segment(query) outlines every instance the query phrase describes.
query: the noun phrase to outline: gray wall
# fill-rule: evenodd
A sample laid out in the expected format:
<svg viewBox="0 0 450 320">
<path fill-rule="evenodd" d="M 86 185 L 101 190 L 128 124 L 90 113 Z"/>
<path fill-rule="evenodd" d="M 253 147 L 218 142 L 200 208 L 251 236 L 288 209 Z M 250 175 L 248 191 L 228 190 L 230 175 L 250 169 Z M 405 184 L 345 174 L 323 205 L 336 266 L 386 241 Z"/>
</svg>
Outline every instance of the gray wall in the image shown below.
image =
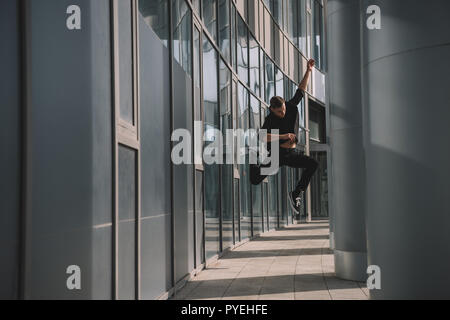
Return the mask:
<svg viewBox="0 0 450 320">
<path fill-rule="evenodd" d="M 367 164 L 367 213 L 368 263 L 381 266 L 381 290 L 371 290 L 371 298 L 380 299 L 450 298 L 450 231 L 450 145 L 448 139 L 450 135 L 450 59 L 450 21 L 448 17 L 450 2 L 445 0 L 418 1 L 406 0 L 391 1 L 383 0 L 362 1 L 364 10 L 371 4 L 379 4 L 382 14 L 382 29 L 371 31 L 364 27 L 363 63 L 364 87 L 364 136 Z"/>
<path fill-rule="evenodd" d="M 330 206 L 334 236 L 334 253 L 336 273 L 338 277 L 353 280 L 363 281 L 366 277 L 366 259 L 365 214 L 365 165 L 362 134 L 362 120 L 360 50 L 360 23 L 359 14 L 360 8 L 358 0 L 328 0 L 327 17 L 328 79 L 330 119 L 331 172 L 332 206 Z"/>
<path fill-rule="evenodd" d="M 140 49 L 140 109 L 141 158 L 141 217 L 141 299 L 155 299 L 172 287 L 171 278 L 171 243 L 170 170 L 170 83 L 169 52 L 154 32 L 139 15 Z"/>
<path fill-rule="evenodd" d="M 20 61 L 18 21 L 18 15 L 17 0 L 5 0 L 0 3 L 0 38 L 2 42 L 0 50 L 0 117 L 1 121 L 0 132 L 0 230 L 0 278 L 2 283 L 0 287 L 0 299 L 13 299 L 18 297 L 19 247 L 19 233 L 20 187 L 20 148 L 21 144 L 20 125 Z"/>
<path fill-rule="evenodd" d="M 31 65 L 29 72 L 31 86 L 30 91 L 31 97 L 30 150 L 31 172 L 28 178 L 31 185 L 31 200 L 27 232 L 26 297 L 35 299 L 60 298 L 76 299 L 81 298 L 111 298 L 111 292 L 111 153 L 111 113 L 109 19 L 109 0 L 92 1 L 82 0 L 76 2 L 82 9 L 82 30 L 70 31 L 66 28 L 66 9 L 74 1 L 44 0 L 29 2 L 32 36 L 30 43 Z M 66 287 L 66 267 L 73 264 L 80 266 L 82 275 L 81 290 L 69 291 Z"/>
</svg>

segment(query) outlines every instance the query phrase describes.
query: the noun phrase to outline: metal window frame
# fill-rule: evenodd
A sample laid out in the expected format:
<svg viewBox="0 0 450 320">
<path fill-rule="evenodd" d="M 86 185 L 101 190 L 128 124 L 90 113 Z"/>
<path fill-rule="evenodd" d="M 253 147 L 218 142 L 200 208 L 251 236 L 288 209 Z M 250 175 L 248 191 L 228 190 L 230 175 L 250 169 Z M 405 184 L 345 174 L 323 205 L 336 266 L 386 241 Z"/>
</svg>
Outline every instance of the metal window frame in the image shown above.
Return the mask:
<svg viewBox="0 0 450 320">
<path fill-rule="evenodd" d="M 113 103 L 112 112 L 113 148 L 113 177 L 112 181 L 113 191 L 113 252 L 112 256 L 113 262 L 112 283 L 113 299 L 119 299 L 119 292 L 118 283 L 119 279 L 118 270 L 118 261 L 119 239 L 118 235 L 119 213 L 119 192 L 118 187 L 119 171 L 118 154 L 120 144 L 136 151 L 135 181 L 136 185 L 135 240 L 135 299 L 141 299 L 141 285 L 140 287 L 141 269 L 140 265 L 141 259 L 140 253 L 141 245 L 140 237 L 141 231 L 141 163 L 140 140 L 140 116 L 139 97 L 140 93 L 139 64 L 139 46 L 138 9 L 137 0 L 130 0 L 132 15 L 131 19 L 132 27 L 132 44 L 133 100 L 133 117 L 134 121 L 133 126 L 120 118 L 120 68 L 119 55 L 120 53 L 118 33 L 119 29 L 118 20 L 118 0 L 111 0 L 110 4 L 111 22 L 111 39 L 113 51 L 111 51 L 112 73 L 112 99 Z"/>
</svg>

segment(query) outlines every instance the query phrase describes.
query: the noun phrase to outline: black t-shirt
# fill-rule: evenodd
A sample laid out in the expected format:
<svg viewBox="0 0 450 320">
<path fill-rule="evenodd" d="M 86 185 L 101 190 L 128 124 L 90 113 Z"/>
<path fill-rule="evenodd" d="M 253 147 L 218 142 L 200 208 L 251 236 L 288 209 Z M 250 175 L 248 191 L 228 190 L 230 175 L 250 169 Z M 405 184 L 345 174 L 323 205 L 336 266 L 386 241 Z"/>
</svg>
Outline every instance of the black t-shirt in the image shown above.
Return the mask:
<svg viewBox="0 0 450 320">
<path fill-rule="evenodd" d="M 297 107 L 301 100 L 304 96 L 304 92 L 298 87 L 294 96 L 291 100 L 285 101 L 286 109 L 286 113 L 283 119 L 276 116 L 272 111 L 266 117 L 263 125 L 261 129 L 266 129 L 267 133 L 271 133 L 271 130 L 278 129 L 280 135 L 290 133 L 296 134 L 296 142 L 300 141 L 299 140 L 299 115 Z M 289 140 L 283 140 L 279 139 L 279 145 L 280 145 Z M 268 142 L 267 147 L 269 151 L 271 148 L 271 142 Z"/>
</svg>

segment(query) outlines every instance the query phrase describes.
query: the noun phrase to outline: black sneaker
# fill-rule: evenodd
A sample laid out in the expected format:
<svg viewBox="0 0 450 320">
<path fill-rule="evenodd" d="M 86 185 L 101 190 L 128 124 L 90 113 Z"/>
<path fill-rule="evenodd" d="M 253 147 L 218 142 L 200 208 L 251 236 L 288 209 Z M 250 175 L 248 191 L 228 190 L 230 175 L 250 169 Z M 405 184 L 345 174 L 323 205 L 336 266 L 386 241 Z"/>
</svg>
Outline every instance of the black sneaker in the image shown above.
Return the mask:
<svg viewBox="0 0 450 320">
<path fill-rule="evenodd" d="M 301 210 L 301 194 L 294 199 L 293 196 L 293 192 L 291 192 L 288 194 L 289 202 L 292 208 L 296 214 L 299 214 Z"/>
</svg>

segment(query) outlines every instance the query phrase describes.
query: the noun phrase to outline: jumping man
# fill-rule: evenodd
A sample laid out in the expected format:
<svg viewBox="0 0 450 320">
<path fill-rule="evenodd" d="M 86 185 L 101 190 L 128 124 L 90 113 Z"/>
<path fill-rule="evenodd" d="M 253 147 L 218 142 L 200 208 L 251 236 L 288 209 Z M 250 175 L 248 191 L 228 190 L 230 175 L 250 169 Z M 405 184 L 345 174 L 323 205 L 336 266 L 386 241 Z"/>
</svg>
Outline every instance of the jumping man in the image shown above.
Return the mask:
<svg viewBox="0 0 450 320">
<path fill-rule="evenodd" d="M 303 97 L 306 90 L 315 61 L 312 59 L 307 62 L 307 70 L 295 93 L 294 97 L 289 102 L 278 96 L 272 97 L 270 101 L 270 113 L 266 117 L 262 129 L 267 129 L 267 148 L 270 153 L 271 145 L 271 141 L 279 140 L 279 162 L 280 166 L 285 165 L 294 168 L 303 168 L 301 178 L 298 182 L 296 188 L 288 194 L 289 201 L 294 211 L 298 214 L 300 210 L 303 199 L 303 194 L 310 182 L 312 176 L 317 169 L 318 163 L 316 160 L 303 154 L 297 147 L 299 131 L 299 116 L 297 106 Z M 266 176 L 260 174 L 260 166 L 256 165 L 250 165 L 250 175 L 251 183 L 256 185 L 262 182 Z M 272 129 L 278 129 L 280 134 L 271 134 Z"/>
</svg>

